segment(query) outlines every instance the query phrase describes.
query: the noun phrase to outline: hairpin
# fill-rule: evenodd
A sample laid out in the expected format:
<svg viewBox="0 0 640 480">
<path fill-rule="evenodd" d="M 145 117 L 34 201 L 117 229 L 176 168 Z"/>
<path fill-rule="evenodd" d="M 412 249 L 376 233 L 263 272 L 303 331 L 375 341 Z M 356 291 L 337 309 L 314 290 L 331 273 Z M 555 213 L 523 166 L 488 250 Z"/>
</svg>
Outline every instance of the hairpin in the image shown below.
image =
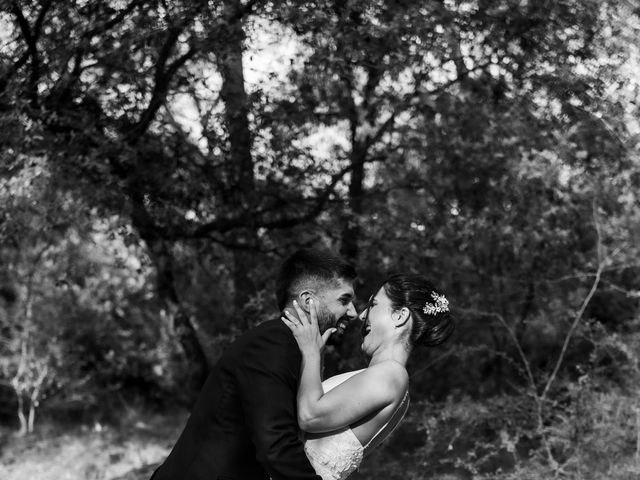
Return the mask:
<svg viewBox="0 0 640 480">
<path fill-rule="evenodd" d="M 428 315 L 432 315 L 449 311 L 449 302 L 444 295 L 440 295 L 433 291 L 431 293 L 432 302 L 427 301 L 423 309 L 423 312 Z"/>
</svg>

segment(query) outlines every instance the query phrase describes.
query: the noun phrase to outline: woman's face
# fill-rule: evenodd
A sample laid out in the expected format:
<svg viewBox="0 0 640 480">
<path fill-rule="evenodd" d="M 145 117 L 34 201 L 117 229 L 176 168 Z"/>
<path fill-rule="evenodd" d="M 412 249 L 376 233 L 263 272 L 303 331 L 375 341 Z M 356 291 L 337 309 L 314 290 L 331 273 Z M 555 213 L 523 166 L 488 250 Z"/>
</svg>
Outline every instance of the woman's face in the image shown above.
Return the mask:
<svg viewBox="0 0 640 480">
<path fill-rule="evenodd" d="M 395 328 L 391 317 L 393 310 L 390 300 L 386 294 L 384 288 L 381 288 L 370 301 L 369 307 L 361 313 L 360 318 L 363 322 L 362 330 L 363 340 L 361 347 L 364 353 L 371 356 L 376 349 L 392 339 Z"/>
</svg>

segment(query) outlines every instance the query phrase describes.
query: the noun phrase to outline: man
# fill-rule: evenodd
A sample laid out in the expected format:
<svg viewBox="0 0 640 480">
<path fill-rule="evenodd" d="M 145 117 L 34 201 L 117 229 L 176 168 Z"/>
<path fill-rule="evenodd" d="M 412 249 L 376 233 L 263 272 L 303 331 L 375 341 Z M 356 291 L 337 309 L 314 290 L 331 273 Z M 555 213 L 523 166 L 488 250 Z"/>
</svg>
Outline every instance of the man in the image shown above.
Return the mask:
<svg viewBox="0 0 640 480">
<path fill-rule="evenodd" d="M 240 337 L 228 347 L 207 379 L 185 428 L 169 456 L 152 477 L 153 480 L 231 480 L 273 479 L 320 480 L 307 459 L 300 439 L 296 408 L 297 387 L 300 375 L 301 355 L 290 329 L 279 319 L 262 323 Z M 291 307 L 294 299 L 307 311 L 311 297 L 319 306 L 318 322 L 322 333 L 334 326 L 343 331 L 345 323 L 357 317 L 353 301 L 354 297 L 353 282 L 356 275 L 354 268 L 330 253 L 306 248 L 295 253 L 283 263 L 277 282 L 277 296 L 279 309 Z"/>
</svg>

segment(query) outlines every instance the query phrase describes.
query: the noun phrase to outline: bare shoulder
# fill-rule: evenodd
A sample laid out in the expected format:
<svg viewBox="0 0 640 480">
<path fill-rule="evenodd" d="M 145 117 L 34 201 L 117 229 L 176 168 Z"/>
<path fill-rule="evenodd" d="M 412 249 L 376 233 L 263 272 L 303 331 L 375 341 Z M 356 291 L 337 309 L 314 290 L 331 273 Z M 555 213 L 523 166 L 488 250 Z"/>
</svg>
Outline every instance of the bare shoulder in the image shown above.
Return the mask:
<svg viewBox="0 0 640 480">
<path fill-rule="evenodd" d="M 392 388 L 395 392 L 404 393 L 408 387 L 409 381 L 409 377 L 406 368 L 399 363 L 391 360 L 388 360 L 368 367 L 365 371 L 367 375 L 376 379 L 378 384 Z"/>
</svg>

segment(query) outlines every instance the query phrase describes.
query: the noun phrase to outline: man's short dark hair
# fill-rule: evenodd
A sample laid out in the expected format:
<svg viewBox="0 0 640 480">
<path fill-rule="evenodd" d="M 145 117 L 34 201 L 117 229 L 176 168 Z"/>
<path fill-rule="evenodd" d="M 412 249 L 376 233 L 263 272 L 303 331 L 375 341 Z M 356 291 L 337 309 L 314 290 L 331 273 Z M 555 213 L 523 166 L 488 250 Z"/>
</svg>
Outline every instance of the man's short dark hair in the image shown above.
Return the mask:
<svg viewBox="0 0 640 480">
<path fill-rule="evenodd" d="M 281 311 L 291 299 L 296 297 L 303 289 L 310 288 L 317 291 L 332 282 L 336 282 L 341 279 L 351 281 L 356 278 L 357 274 L 354 267 L 329 251 L 314 249 L 302 249 L 297 251 L 286 260 L 281 266 L 277 280 L 276 291 L 278 306 Z"/>
</svg>

